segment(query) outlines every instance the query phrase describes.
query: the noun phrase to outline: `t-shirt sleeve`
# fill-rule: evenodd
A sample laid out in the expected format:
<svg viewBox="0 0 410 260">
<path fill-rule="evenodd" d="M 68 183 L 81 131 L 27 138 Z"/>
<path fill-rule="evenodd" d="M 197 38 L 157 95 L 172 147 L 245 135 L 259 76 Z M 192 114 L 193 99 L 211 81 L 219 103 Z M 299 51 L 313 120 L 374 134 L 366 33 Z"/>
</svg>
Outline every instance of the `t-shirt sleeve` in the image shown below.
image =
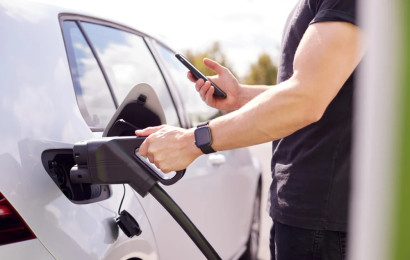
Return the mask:
<svg viewBox="0 0 410 260">
<path fill-rule="evenodd" d="M 314 0 L 315 4 L 316 14 L 314 18 L 310 23 L 311 24 L 319 22 L 332 21 L 338 21 L 349 22 L 357 26 L 356 11 L 356 1 L 354 0 Z"/>
</svg>

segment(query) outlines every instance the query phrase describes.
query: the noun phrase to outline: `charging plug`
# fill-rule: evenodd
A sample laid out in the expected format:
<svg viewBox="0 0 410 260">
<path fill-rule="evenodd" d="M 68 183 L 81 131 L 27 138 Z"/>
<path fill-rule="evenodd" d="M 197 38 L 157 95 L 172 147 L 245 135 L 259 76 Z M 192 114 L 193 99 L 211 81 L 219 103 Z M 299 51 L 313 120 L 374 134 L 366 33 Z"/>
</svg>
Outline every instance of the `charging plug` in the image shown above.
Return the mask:
<svg viewBox="0 0 410 260">
<path fill-rule="evenodd" d="M 70 175 L 71 180 L 75 183 L 106 184 L 121 184 L 128 183 L 137 193 L 143 197 L 147 195 L 150 190 L 158 181 L 165 185 L 171 185 L 175 183 L 184 176 L 185 170 L 177 171 L 173 177 L 169 178 L 163 178 L 160 170 L 152 166 L 149 162 L 136 153 L 137 150 L 144 141 L 146 137 L 132 136 L 127 137 L 107 137 L 80 142 L 75 144 L 73 148 L 73 154 L 76 165 L 72 167 Z"/>
<path fill-rule="evenodd" d="M 75 165 L 76 166 L 73 166 L 70 172 L 70 178 L 73 183 L 91 183 L 91 176 L 87 167 Z"/>
</svg>

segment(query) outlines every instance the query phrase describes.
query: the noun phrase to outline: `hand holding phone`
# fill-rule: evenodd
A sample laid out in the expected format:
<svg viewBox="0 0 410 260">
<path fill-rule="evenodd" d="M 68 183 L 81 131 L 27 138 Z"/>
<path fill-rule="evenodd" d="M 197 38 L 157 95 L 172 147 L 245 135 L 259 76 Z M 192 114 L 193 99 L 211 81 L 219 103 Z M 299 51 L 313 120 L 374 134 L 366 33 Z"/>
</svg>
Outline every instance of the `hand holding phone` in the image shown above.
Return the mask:
<svg viewBox="0 0 410 260">
<path fill-rule="evenodd" d="M 176 58 L 188 68 L 194 76 L 195 77 L 198 79 L 202 78 L 205 81 L 210 81 L 211 85 L 213 86 L 215 90 L 213 95 L 222 98 L 226 98 L 227 96 L 225 92 L 221 89 L 214 83 L 210 80 L 192 64 L 187 58 L 180 54 L 175 54 Z"/>
</svg>

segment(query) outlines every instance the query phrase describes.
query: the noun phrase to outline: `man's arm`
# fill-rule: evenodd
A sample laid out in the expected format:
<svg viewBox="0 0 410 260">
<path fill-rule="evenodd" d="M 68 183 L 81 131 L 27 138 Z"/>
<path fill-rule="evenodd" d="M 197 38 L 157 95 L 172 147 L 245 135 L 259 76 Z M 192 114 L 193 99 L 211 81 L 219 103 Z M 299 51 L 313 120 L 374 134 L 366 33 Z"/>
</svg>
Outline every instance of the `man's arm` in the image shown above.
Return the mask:
<svg viewBox="0 0 410 260">
<path fill-rule="evenodd" d="M 363 55 L 363 50 L 361 44 L 361 33 L 359 28 L 349 23 L 343 22 L 321 22 L 309 26 L 296 52 L 294 62 L 294 73 L 290 79 L 281 83 L 262 92 L 239 109 L 233 112 L 212 120 L 210 126 L 213 139 L 213 150 L 224 150 L 253 145 L 282 138 L 320 119 L 329 104 L 337 94 L 345 82 L 359 63 Z M 136 131 L 136 135 L 150 135 L 140 148 L 140 154 L 149 158 L 154 163 L 165 172 L 185 168 L 202 153 L 194 144 L 194 129 L 184 129 L 165 126 Z M 213 94 L 208 92 L 205 96 Z"/>
<path fill-rule="evenodd" d="M 223 150 L 252 145 L 278 139 L 287 136 L 300 129 L 319 120 L 330 103 L 361 60 L 363 53 L 361 42 L 361 33 L 358 27 L 346 22 L 321 22 L 309 26 L 302 39 L 295 55 L 294 64 L 294 73 L 290 79 L 267 90 L 236 111 L 211 121 L 210 125 L 214 142 L 212 147 L 216 150 Z"/>
</svg>

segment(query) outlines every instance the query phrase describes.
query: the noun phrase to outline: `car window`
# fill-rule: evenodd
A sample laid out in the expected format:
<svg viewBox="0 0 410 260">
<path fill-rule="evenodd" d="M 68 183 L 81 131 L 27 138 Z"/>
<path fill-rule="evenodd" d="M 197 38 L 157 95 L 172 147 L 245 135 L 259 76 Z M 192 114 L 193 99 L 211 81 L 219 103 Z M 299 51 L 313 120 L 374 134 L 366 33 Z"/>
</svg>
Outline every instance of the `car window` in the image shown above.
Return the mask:
<svg viewBox="0 0 410 260">
<path fill-rule="evenodd" d="M 81 22 L 83 27 L 97 53 L 107 75 L 111 86 L 119 104 L 122 102 L 132 87 L 140 83 L 146 83 L 152 86 L 156 92 L 158 96 L 165 113 L 167 124 L 177 126 L 181 125 L 173 102 L 162 74 L 144 40 L 141 36 L 111 27 L 85 22 Z"/>
<path fill-rule="evenodd" d="M 219 111 L 216 109 L 208 106 L 200 97 L 195 88 L 195 86 L 192 82 L 188 80 L 187 75 L 188 69 L 176 58 L 174 53 L 170 50 L 162 45 L 158 45 L 160 50 L 159 52 L 166 64 L 167 68 L 176 84 L 184 103 L 186 109 L 192 124 L 192 125 L 196 126 L 198 123 L 203 122 L 212 118 L 219 114 Z"/>
<path fill-rule="evenodd" d="M 106 126 L 114 113 L 116 109 L 115 105 L 106 82 L 97 62 L 92 52 L 83 35 L 75 22 L 71 21 L 67 21 L 63 23 L 63 30 L 70 67 L 77 101 L 82 115 L 89 127 L 94 130 L 101 130 Z"/>
</svg>

